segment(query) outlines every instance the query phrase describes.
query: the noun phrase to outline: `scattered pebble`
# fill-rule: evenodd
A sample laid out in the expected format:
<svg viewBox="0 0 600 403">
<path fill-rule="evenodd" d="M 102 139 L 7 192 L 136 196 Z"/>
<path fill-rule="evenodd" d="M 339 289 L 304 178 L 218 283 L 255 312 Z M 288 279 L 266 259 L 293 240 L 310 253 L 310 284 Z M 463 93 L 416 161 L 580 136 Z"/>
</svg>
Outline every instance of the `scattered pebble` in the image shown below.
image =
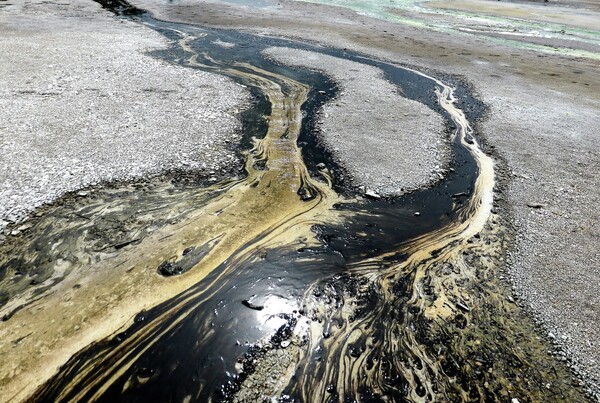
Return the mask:
<svg viewBox="0 0 600 403">
<path fill-rule="evenodd" d="M 367 190 L 364 194 L 367 198 L 374 199 L 381 199 L 381 197 L 376 191 L 372 190 Z"/>
</svg>

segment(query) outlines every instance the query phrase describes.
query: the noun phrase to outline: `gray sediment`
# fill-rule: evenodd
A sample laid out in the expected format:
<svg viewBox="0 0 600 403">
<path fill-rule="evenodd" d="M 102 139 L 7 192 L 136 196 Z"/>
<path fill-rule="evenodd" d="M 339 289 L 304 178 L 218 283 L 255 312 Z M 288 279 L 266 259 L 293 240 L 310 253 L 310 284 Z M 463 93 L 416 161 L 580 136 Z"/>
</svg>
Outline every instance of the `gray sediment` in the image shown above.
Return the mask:
<svg viewBox="0 0 600 403">
<path fill-rule="evenodd" d="M 75 191 L 100 182 L 137 179 L 176 169 L 211 172 L 230 167 L 239 163 L 229 144 L 239 140 L 241 124 L 237 113 L 248 103 L 249 95 L 245 88 L 222 76 L 178 67 L 147 55 L 146 51 L 168 47 L 167 41 L 156 32 L 132 22 L 116 19 L 94 2 L 75 0 L 64 4 L 52 4 L 40 1 L 14 1 L 0 9 L 0 58 L 0 173 L 0 232 L 9 224 L 22 222 L 36 207 L 53 201 L 67 192 Z"/>
<path fill-rule="evenodd" d="M 299 66 L 320 71 L 332 77 L 339 85 L 340 92 L 337 98 L 325 105 L 319 119 L 320 129 L 324 143 L 340 164 L 348 170 L 356 184 L 381 195 L 396 195 L 419 188 L 440 178 L 448 158 L 448 144 L 443 135 L 444 121 L 439 115 L 421 103 L 405 98 L 396 86 L 385 80 L 382 71 L 378 68 L 318 53 L 288 48 L 269 48 L 264 51 L 271 58 L 286 65 Z"/>
<path fill-rule="evenodd" d="M 508 253 L 507 265 L 512 278 L 514 294 L 544 327 L 546 337 L 558 348 L 550 352 L 567 363 L 589 388 L 591 394 L 600 400 L 600 344 L 598 340 L 600 329 L 600 297 L 597 290 L 600 285 L 598 238 L 600 240 L 600 214 L 598 208 L 600 197 L 597 187 L 600 182 L 600 142 L 597 136 L 597 128 L 600 123 L 598 104 L 591 99 L 553 92 L 516 79 L 514 85 L 521 86 L 518 107 L 507 90 L 497 89 L 497 96 L 489 99 L 492 117 L 483 124 L 483 131 L 505 158 L 512 172 L 507 193 L 497 196 L 508 201 L 513 214 L 516 237 L 514 249 Z"/>
</svg>

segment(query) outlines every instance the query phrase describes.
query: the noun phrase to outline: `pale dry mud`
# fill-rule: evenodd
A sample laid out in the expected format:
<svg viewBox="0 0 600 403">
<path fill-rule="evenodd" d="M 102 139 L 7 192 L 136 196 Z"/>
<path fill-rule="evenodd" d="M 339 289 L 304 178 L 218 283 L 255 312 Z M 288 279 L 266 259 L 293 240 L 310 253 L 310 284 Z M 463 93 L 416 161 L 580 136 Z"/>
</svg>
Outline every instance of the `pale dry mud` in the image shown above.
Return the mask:
<svg viewBox="0 0 600 403">
<path fill-rule="evenodd" d="M 413 26 L 370 18 L 345 9 L 286 1 L 272 2 L 261 8 L 239 7 L 229 3 L 195 3 L 191 9 L 188 2 L 178 2 L 166 8 L 164 2 L 149 0 L 134 1 L 161 18 L 247 29 L 264 34 L 300 37 L 333 46 L 344 47 L 392 61 L 414 65 L 464 77 L 474 86 L 478 95 L 489 107 L 488 118 L 479 126 L 490 147 L 494 147 L 515 174 L 502 178 L 509 184 L 509 191 L 498 196 L 511 206 L 505 213 L 512 217 L 517 236 L 507 267 L 516 290 L 524 297 L 520 302 L 540 321 L 548 340 L 553 340 L 567 361 L 579 374 L 579 378 L 597 398 L 600 388 L 600 346 L 596 339 L 600 329 L 598 291 L 600 287 L 598 217 L 599 160 L 598 131 L 600 116 L 600 70 L 596 59 L 522 49 L 517 43 L 500 43 L 476 34 L 456 36 Z M 556 16 L 566 26 L 570 25 L 569 9 L 557 9 Z M 589 6 L 584 2 L 576 2 L 579 8 Z M 491 3 L 481 1 L 482 8 Z"/>
<path fill-rule="evenodd" d="M 96 3 L 89 1 L 72 1 L 65 3 L 17 0 L 3 5 L 0 11 L 0 181 L 0 231 L 9 223 L 20 223 L 35 208 L 55 200 L 66 193 L 107 181 L 130 180 L 177 169 L 211 172 L 242 166 L 229 144 L 239 141 L 240 122 L 238 114 L 248 103 L 249 95 L 243 87 L 222 76 L 198 71 L 188 71 L 146 55 L 147 51 L 165 48 L 167 41 L 155 32 L 129 21 L 116 20 Z M 13 228 L 14 234 L 20 233 L 18 226 Z"/>
<path fill-rule="evenodd" d="M 384 79 L 382 71 L 374 67 L 330 56 L 286 48 L 269 48 L 264 52 L 270 57 L 287 65 L 300 66 L 322 71 L 339 83 L 341 93 L 336 100 L 325 105 L 319 121 L 322 138 L 340 163 L 348 170 L 356 184 L 382 195 L 398 195 L 432 183 L 441 178 L 449 158 L 447 139 L 444 130 L 444 123 L 441 117 L 423 104 L 403 97 L 400 90 Z"/>
</svg>

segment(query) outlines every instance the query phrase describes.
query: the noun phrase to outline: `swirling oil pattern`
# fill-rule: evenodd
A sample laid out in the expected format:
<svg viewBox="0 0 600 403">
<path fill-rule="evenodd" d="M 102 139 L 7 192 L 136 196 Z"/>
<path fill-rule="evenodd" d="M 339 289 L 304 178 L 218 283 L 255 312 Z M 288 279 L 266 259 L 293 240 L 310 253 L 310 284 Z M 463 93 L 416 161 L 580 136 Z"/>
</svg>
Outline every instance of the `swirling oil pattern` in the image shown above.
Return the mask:
<svg viewBox="0 0 600 403">
<path fill-rule="evenodd" d="M 140 301 L 155 301 L 113 332 L 90 338 L 27 399 L 33 401 L 296 401 L 580 401 L 585 399 L 563 365 L 550 358 L 532 323 L 508 297 L 508 290 L 498 276 L 503 253 L 511 237 L 494 205 L 493 194 L 502 187 L 494 181 L 494 161 L 482 151 L 472 124 L 483 112 L 483 107 L 458 80 L 433 78 L 427 74 L 346 51 L 244 33 L 163 22 L 123 2 L 98 1 L 124 18 L 131 18 L 170 38 L 173 47 L 153 54 L 180 66 L 223 74 L 250 88 L 257 101 L 243 116 L 245 130 L 245 170 L 217 183 L 131 185 L 108 191 L 90 201 L 55 207 L 32 228 L 34 240 L 13 247 L 13 256 L 48 255 L 38 263 L 52 284 L 29 292 L 20 288 L 8 297 L 22 296 L 4 307 L 6 326 L 29 305 L 52 297 L 52 287 L 73 277 L 81 279 L 90 273 L 107 279 L 93 284 L 94 293 L 111 296 L 107 306 L 135 308 Z M 287 47 L 322 53 L 377 67 L 407 97 L 423 103 L 444 117 L 452 145 L 452 170 L 434 186 L 395 198 L 371 200 L 355 194 L 344 179 L 344 173 L 318 140 L 317 114 L 322 105 L 336 96 L 337 86 L 322 73 L 284 66 L 261 55 L 267 47 Z M 130 219 L 128 240 L 94 238 L 94 227 Z M 112 270 L 102 274 L 102 265 L 109 257 L 128 269 L 111 282 Z M 4 267 L 13 267 L 21 260 L 14 256 Z M 56 309 L 93 310 L 82 305 Z M 40 323 L 49 331 L 59 324 Z"/>
</svg>

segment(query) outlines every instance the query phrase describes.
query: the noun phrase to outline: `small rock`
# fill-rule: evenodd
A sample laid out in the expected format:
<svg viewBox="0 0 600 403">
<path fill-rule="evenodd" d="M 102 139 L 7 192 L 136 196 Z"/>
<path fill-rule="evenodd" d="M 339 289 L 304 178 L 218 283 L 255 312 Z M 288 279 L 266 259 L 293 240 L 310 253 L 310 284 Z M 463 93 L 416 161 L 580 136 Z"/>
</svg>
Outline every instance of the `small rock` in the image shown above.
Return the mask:
<svg viewBox="0 0 600 403">
<path fill-rule="evenodd" d="M 319 163 L 318 165 L 317 163 L 317 168 L 320 170 L 322 170 L 326 168 L 326 165 L 323 163 Z"/>
<path fill-rule="evenodd" d="M 169 261 L 166 261 L 160 264 L 157 270 L 161 275 L 165 276 L 169 276 L 178 275 L 183 273 L 183 271 L 180 266 L 174 263 Z"/>
<path fill-rule="evenodd" d="M 17 229 L 17 231 L 21 231 L 21 232 L 31 228 L 33 226 L 30 224 L 24 224 L 20 226 Z"/>
<path fill-rule="evenodd" d="M 540 203 L 532 202 L 528 202 L 527 205 L 528 207 L 536 209 L 540 209 L 545 206 L 544 205 Z"/>
<path fill-rule="evenodd" d="M 422 214 L 420 212 L 416 211 L 415 213 L 414 211 L 414 216 L 419 216 Z"/>
<path fill-rule="evenodd" d="M 264 306 L 256 305 L 251 302 L 248 300 L 242 300 L 242 304 L 247 307 L 254 310 L 259 310 L 259 311 L 264 309 Z"/>
<path fill-rule="evenodd" d="M 373 199 L 377 199 L 375 200 L 381 199 L 381 197 L 378 193 L 373 190 L 368 190 L 363 194 L 368 198 Z"/>
</svg>

